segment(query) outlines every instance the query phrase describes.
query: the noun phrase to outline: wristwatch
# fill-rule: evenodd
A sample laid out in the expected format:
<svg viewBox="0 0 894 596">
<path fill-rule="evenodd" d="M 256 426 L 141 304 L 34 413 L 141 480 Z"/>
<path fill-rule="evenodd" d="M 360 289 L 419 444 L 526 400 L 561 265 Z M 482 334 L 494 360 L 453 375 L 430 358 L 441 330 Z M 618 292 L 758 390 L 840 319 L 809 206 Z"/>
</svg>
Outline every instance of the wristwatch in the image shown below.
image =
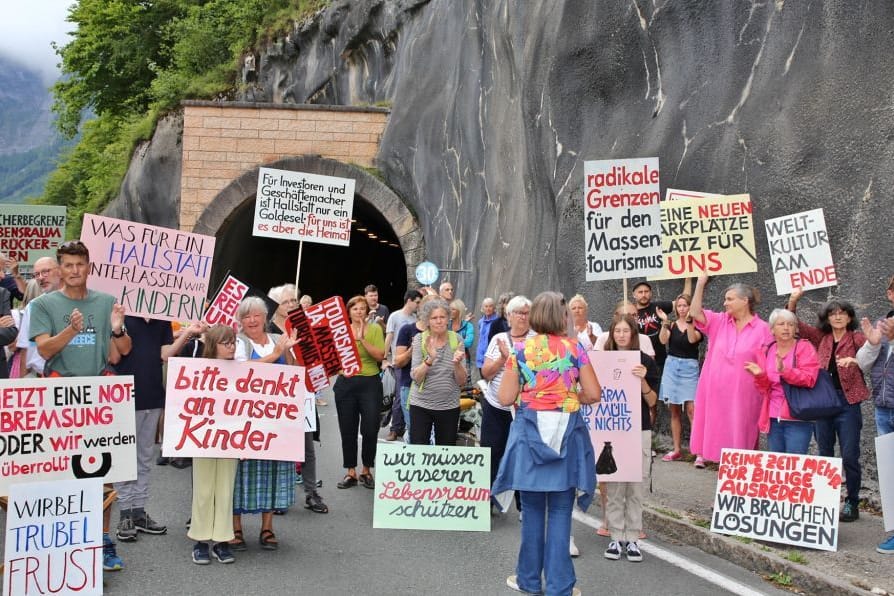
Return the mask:
<svg viewBox="0 0 894 596">
<path fill-rule="evenodd" d="M 113 331 L 112 330 L 111 336 L 114 338 L 120 338 L 126 335 L 127 334 L 126 327 L 122 326 L 121 330 L 117 332 Z"/>
<path fill-rule="evenodd" d="M 431 367 L 433 364 L 433 359 L 432 361 L 431 357 L 428 357 L 424 360 L 424 364 L 426 364 L 426 366 Z"/>
</svg>

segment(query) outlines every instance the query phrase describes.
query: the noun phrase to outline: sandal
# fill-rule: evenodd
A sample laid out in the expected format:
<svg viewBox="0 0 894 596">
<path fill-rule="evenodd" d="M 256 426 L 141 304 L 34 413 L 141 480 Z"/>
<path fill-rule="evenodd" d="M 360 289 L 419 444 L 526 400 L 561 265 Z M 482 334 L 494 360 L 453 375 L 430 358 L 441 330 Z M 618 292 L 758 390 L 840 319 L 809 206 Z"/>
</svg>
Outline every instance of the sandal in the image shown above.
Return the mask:
<svg viewBox="0 0 894 596">
<path fill-rule="evenodd" d="M 244 539 L 244 536 L 242 530 L 234 530 L 234 539 L 228 543 L 232 551 L 243 551 L 247 550 L 247 544 Z"/>
<path fill-rule="evenodd" d="M 674 452 L 669 452 L 662 457 L 662 461 L 666 462 L 670 462 L 679 460 L 682 458 L 682 454 L 678 451 L 672 451 Z"/>
<path fill-rule="evenodd" d="M 358 484 L 358 478 L 349 474 L 346 474 L 342 480 L 337 483 L 337 488 L 342 489 L 352 488 Z"/>
<path fill-rule="evenodd" d="M 305 508 L 317 513 L 326 514 L 329 510 L 318 494 L 316 492 L 307 495 L 305 501 Z"/>
<path fill-rule="evenodd" d="M 266 529 L 261 531 L 259 538 L 259 543 L 261 548 L 265 550 L 277 550 L 279 546 L 278 542 L 276 541 L 276 537 L 272 530 Z"/>
<path fill-rule="evenodd" d="M 694 467 L 698 469 L 703 469 L 706 467 L 706 463 L 704 459 L 700 456 L 698 456 L 695 461 L 694 463 Z"/>
<path fill-rule="evenodd" d="M 597 528 L 596 534 L 599 536 L 608 537 L 612 536 L 609 530 L 604 526 L 603 526 L 598 529 Z"/>
<path fill-rule="evenodd" d="M 369 489 L 375 489 L 375 484 L 374 479 L 372 475 L 368 473 L 359 475 L 360 482 L 364 485 L 363 486 Z"/>
</svg>

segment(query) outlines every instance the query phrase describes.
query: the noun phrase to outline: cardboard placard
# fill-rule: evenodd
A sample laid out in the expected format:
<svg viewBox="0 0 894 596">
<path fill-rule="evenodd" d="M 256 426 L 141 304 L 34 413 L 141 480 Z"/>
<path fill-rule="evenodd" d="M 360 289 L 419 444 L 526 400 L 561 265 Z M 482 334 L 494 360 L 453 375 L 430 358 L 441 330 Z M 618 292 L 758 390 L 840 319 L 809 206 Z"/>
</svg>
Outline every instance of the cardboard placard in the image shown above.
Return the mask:
<svg viewBox="0 0 894 596">
<path fill-rule="evenodd" d="M 259 168 L 253 235 L 258 236 L 345 246 L 349 245 L 350 239 L 355 180 L 268 168 Z"/>
<path fill-rule="evenodd" d="M 757 271 L 752 218 L 752 204 L 748 194 L 737 195 L 682 198 L 661 203 L 663 270 L 660 275 L 650 276 L 652 280 L 698 277 L 704 272 L 712 276 Z"/>
<path fill-rule="evenodd" d="M 711 522 L 711 531 L 761 540 L 836 552 L 838 537 L 838 516 L 842 470 L 841 458 L 730 449 L 723 449 L 718 474 L 718 479 Z"/>
<path fill-rule="evenodd" d="M 306 309 L 298 308 L 288 314 L 286 322 L 286 334 L 296 329 L 299 342 L 292 350 L 297 363 L 307 368 L 307 387 L 309 391 L 319 391 L 328 386 L 330 377 L 340 372 L 347 377 L 355 375 L 361 368 L 358 351 L 344 303 L 340 296 L 334 296 L 314 304 Z"/>
<path fill-rule="evenodd" d="M 36 260 L 42 257 L 51 257 L 55 259 L 55 250 L 64 239 L 66 220 L 66 207 L 62 206 L 11 204 L 1 204 L 0 209 L 0 251 L 5 252 L 9 258 L 17 260 L 19 264 L 19 271 L 23 273 L 31 271 Z"/>
<path fill-rule="evenodd" d="M 85 213 L 81 239 L 90 252 L 89 288 L 111 294 L 123 305 L 129 315 L 173 321 L 197 321 L 202 318 L 214 251 L 215 238 L 161 227 L 93 215 Z"/>
<path fill-rule="evenodd" d="M 607 442 L 611 444 L 613 454 L 618 470 L 613 474 L 598 474 L 598 482 L 642 482 L 642 439 L 641 382 L 632 372 L 633 367 L 641 363 L 639 351 L 589 351 L 588 356 L 602 388 L 601 401 L 595 404 L 581 404 L 581 414 L 589 430 L 597 460 Z"/>
<path fill-rule="evenodd" d="M 884 527 L 885 531 L 894 531 L 894 433 L 889 433 L 875 438 L 875 447 L 880 498 L 882 506 Z"/>
<path fill-rule="evenodd" d="M 168 363 L 163 455 L 173 457 L 210 457 L 289 461 L 304 461 L 304 368 L 297 366 L 215 359 L 171 358 Z"/>
<path fill-rule="evenodd" d="M 11 485 L 24 482 L 101 477 L 106 483 L 133 480 L 137 478 L 133 386 L 133 376 L 88 377 L 31 378 L 4 380 L 0 389 L 0 495 L 7 495 Z"/>
<path fill-rule="evenodd" d="M 220 324 L 227 325 L 237 330 L 239 329 L 239 322 L 236 317 L 239 305 L 248 292 L 249 285 L 228 274 L 220 289 L 210 302 L 201 320 L 209 325 Z"/>
<path fill-rule="evenodd" d="M 477 447 L 379 444 L 376 457 L 376 483 L 374 499 L 373 528 L 475 531 L 490 531 L 490 450 Z"/>
<path fill-rule="evenodd" d="M 586 270 L 586 281 L 593 281 L 655 275 L 662 272 L 659 161 L 658 157 L 650 158 L 591 161 L 584 162 L 585 180 L 585 204 L 584 215 Z"/>
<path fill-rule="evenodd" d="M 766 220 L 765 224 L 773 273 L 778 295 L 789 295 L 795 288 L 807 290 L 838 285 L 837 275 L 832 257 L 824 216 L 823 208 Z"/>
<path fill-rule="evenodd" d="M 672 201 L 689 198 L 703 199 L 715 196 L 720 196 L 715 193 L 708 193 L 697 191 L 691 191 L 666 188 L 665 199 L 667 201 Z"/>
<path fill-rule="evenodd" d="M 7 517 L 4 562 L 4 594 L 14 594 L 18 596 L 53 594 L 76 595 L 101 595 L 103 591 L 103 551 L 102 528 L 103 507 L 102 480 L 88 479 L 17 484 L 11 487 Z"/>
</svg>

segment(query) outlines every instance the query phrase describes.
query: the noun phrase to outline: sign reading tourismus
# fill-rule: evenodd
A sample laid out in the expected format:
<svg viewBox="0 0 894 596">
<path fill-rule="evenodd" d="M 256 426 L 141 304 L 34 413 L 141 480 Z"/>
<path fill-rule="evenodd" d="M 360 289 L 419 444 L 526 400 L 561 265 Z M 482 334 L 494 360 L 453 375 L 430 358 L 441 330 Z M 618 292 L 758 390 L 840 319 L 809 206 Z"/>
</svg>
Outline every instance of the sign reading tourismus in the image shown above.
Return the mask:
<svg viewBox="0 0 894 596">
<path fill-rule="evenodd" d="M 659 166 L 658 158 L 585 161 L 585 227 L 586 281 L 595 281 L 655 275 L 662 271 Z"/>
<path fill-rule="evenodd" d="M 339 178 L 278 169 L 260 168 L 258 180 L 253 235 L 274 238 L 349 246 L 355 182 L 351 179 Z"/>
</svg>

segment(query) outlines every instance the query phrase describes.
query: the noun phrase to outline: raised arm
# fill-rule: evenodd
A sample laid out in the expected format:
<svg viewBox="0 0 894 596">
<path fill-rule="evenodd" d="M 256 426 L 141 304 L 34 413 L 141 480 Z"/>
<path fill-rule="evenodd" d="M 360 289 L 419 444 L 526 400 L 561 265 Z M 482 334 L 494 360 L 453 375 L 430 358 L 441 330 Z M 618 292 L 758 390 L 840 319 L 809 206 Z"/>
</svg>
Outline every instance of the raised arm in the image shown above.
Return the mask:
<svg viewBox="0 0 894 596">
<path fill-rule="evenodd" d="M 696 321 L 704 325 L 707 321 L 703 309 L 703 303 L 704 291 L 708 281 L 708 275 L 702 274 L 697 280 L 695 286 L 690 307 L 690 315 L 694 321 Z"/>
</svg>

